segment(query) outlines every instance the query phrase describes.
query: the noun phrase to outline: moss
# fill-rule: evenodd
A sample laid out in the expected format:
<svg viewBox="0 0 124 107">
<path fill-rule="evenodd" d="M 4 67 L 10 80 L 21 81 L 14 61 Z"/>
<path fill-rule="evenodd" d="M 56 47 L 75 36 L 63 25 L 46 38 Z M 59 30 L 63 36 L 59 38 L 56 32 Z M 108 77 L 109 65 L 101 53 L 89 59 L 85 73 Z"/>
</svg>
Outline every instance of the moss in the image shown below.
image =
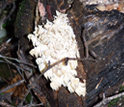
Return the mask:
<svg viewBox="0 0 124 107">
<path fill-rule="evenodd" d="M 114 99 L 109 102 L 108 107 L 113 107 L 114 105 L 114 107 L 118 106 L 119 103 L 124 103 L 123 100 L 124 102 L 124 96 L 120 97 Z M 124 86 L 121 86 L 119 91 L 120 93 L 124 91 Z"/>
<path fill-rule="evenodd" d="M 117 103 L 118 99 L 117 97 L 116 99 L 115 99 L 111 101 L 110 102 L 108 106 L 108 107 L 112 107 L 113 106 Z"/>
<path fill-rule="evenodd" d="M 15 27 L 20 28 L 23 26 L 19 25 L 22 23 L 20 23 L 20 19 L 23 15 L 24 14 L 25 4 L 26 0 L 23 0 L 20 5 L 19 8 L 19 10 L 17 14 L 16 23 L 17 26 Z"/>
<path fill-rule="evenodd" d="M 19 7 L 21 11 L 21 8 L 23 10 L 24 9 L 24 5 L 26 1 L 27 0 L 23 0 L 20 5 Z"/>
<path fill-rule="evenodd" d="M 121 86 L 119 92 L 123 92 L 124 90 L 124 86 Z"/>
<path fill-rule="evenodd" d="M 36 3 L 32 0 L 23 0 L 20 5 L 19 7 L 19 11 L 18 11 L 15 23 L 15 36 L 18 38 L 28 34 L 29 33 L 30 33 L 33 27 L 33 23 L 34 13 Z"/>
<path fill-rule="evenodd" d="M 32 98 L 31 94 L 28 94 L 25 100 L 26 101 L 29 103 L 31 103 Z"/>
</svg>

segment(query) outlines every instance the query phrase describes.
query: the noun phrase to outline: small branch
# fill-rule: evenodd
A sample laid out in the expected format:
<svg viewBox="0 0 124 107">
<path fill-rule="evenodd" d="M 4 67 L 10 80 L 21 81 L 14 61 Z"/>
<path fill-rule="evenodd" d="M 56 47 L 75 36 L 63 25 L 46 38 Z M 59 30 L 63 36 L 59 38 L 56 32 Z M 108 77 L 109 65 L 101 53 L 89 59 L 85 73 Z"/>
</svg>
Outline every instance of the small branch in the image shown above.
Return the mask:
<svg viewBox="0 0 124 107">
<path fill-rule="evenodd" d="M 8 68 L 8 70 L 10 73 L 11 79 L 13 76 L 12 71 L 10 67 L 9 63 L 6 63 Z"/>
<path fill-rule="evenodd" d="M 121 97 L 124 95 L 124 92 L 117 94 L 113 96 L 106 98 L 105 98 L 99 103 L 92 107 L 101 107 L 107 104 L 112 100 L 116 98 Z"/>
<path fill-rule="evenodd" d="M 102 77 L 99 82 L 96 86 L 95 89 L 99 89 L 98 88 L 101 83 L 103 79 L 103 77 Z"/>
<path fill-rule="evenodd" d="M 7 57 L 0 54 L 0 58 L 7 59 L 15 61 L 19 63 L 25 64 L 36 68 L 37 67 L 32 64 L 28 63 L 27 63 L 23 61 L 21 61 L 15 58 Z"/>
<path fill-rule="evenodd" d="M 7 87 L 1 90 L 0 89 L 0 93 L 2 93 L 14 87 L 21 85 L 23 83 L 24 83 L 25 80 L 21 80 L 17 82 L 11 85 L 10 85 Z"/>
<path fill-rule="evenodd" d="M 1 1 L 0 2 L 0 7 L 1 9 L 0 14 L 5 10 L 7 6 L 12 4 L 13 6 L 8 15 L 9 16 L 4 17 L 1 21 L 2 22 L 6 22 L 9 18 L 10 20 L 10 17 L 13 13 L 14 12 L 16 7 L 15 2 L 17 0 L 11 0 L 3 1 L 5 0 Z"/>
<path fill-rule="evenodd" d="M 96 53 L 92 50 L 90 50 L 89 53 L 93 58 L 99 60 L 99 59 Z"/>
<path fill-rule="evenodd" d="M 26 98 L 30 92 L 30 88 L 26 94 L 25 94 L 23 99 L 19 105 L 22 107 L 23 104 Z"/>
<path fill-rule="evenodd" d="M 3 58 L 6 62 L 14 66 L 19 68 L 20 69 L 24 71 L 27 70 L 25 71 L 29 71 L 29 69 L 25 68 L 23 68 L 12 62 L 5 58 Z"/>
<path fill-rule="evenodd" d="M 95 60 L 84 58 L 85 59 L 73 58 L 65 57 L 67 58 L 64 58 L 56 62 L 49 66 L 38 76 L 34 82 L 34 83 L 38 82 L 36 81 L 39 80 L 44 73 L 56 65 L 61 64 L 59 63 L 65 62 L 66 65 L 68 61 L 71 60 L 84 61 L 84 60 L 95 61 Z"/>
<path fill-rule="evenodd" d="M 24 81 L 25 79 L 25 82 L 27 82 L 23 75 L 18 67 L 15 68 L 19 71 L 18 72 Z"/>
<path fill-rule="evenodd" d="M 0 79 L 1 79 L 7 83 L 9 84 L 9 81 L 8 81 L 2 77 L 0 75 Z"/>
</svg>

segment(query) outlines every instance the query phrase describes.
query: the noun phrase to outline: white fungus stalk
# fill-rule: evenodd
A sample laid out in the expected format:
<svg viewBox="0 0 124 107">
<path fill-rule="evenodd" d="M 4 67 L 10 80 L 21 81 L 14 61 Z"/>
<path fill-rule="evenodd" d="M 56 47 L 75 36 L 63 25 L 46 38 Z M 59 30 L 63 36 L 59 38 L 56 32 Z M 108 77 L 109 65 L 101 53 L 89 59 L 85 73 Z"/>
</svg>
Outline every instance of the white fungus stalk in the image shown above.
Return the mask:
<svg viewBox="0 0 124 107">
<path fill-rule="evenodd" d="M 69 20 L 67 16 L 67 14 L 59 13 L 61 12 L 56 11 L 57 16 L 54 16 L 54 20 L 55 21 L 51 22 L 47 20 L 47 22 L 44 26 L 44 28 L 42 25 L 38 25 L 38 27 L 35 27 L 35 32 L 34 30 L 33 34 L 29 34 L 28 37 L 32 42 L 34 47 L 30 52 L 30 54 L 36 58 L 36 62 L 38 65 L 39 69 L 41 72 L 48 67 L 49 63 L 52 64 L 62 59 L 67 57 L 76 58 L 76 57 L 80 58 L 77 43 L 75 37 L 75 35 L 72 28 L 69 24 Z M 82 83 L 80 82 L 79 78 L 75 77 L 76 76 L 77 76 L 76 68 L 78 64 L 79 63 L 75 60 L 72 60 L 68 62 L 67 66 L 63 63 L 56 65 L 43 74 L 44 75 L 46 79 L 50 79 L 51 82 L 50 85 L 53 90 L 57 90 L 62 86 L 67 87 L 67 88 L 71 93 L 76 91 L 77 95 L 81 96 L 81 95 L 85 96 L 86 92 L 86 82 Z"/>
</svg>

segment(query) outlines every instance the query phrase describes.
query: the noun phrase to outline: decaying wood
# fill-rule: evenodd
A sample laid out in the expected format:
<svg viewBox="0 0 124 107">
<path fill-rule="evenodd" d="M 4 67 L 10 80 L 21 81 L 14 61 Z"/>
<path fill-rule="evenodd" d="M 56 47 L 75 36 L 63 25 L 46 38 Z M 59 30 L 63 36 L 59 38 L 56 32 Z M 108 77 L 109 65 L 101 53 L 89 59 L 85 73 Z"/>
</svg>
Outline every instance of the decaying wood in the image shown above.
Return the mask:
<svg viewBox="0 0 124 107">
<path fill-rule="evenodd" d="M 55 107 L 60 106 L 64 107 L 68 106 L 81 107 L 83 106 L 90 107 L 94 105 L 97 102 L 99 94 L 103 92 L 107 93 L 106 96 L 109 96 L 113 94 L 113 90 L 109 93 L 106 92 L 108 88 L 112 89 L 118 82 L 118 86 L 124 80 L 123 76 L 124 74 L 123 69 L 124 71 L 124 54 L 123 56 L 124 50 L 124 21 L 123 23 L 124 18 L 124 14 L 119 12 L 115 10 L 109 11 L 100 11 L 94 8 L 90 8 L 90 5 L 87 9 L 85 6 L 84 8 L 82 3 L 77 0 L 73 1 L 69 4 L 68 1 L 58 0 L 41 0 L 47 11 L 45 18 L 49 20 L 52 20 L 54 14 L 55 16 L 55 12 L 56 10 L 60 10 L 62 11 L 67 12 L 68 16 L 70 20 L 70 23 L 73 28 L 76 35 L 76 39 L 78 43 L 81 58 L 85 58 L 85 54 L 88 59 L 99 59 L 95 62 L 88 60 L 83 61 L 83 66 L 81 62 L 80 61 L 77 69 L 78 73 L 78 77 L 82 80 L 86 78 L 87 75 L 87 94 L 86 98 L 83 98 L 79 97 L 75 94 L 70 94 L 66 89 L 62 87 L 59 91 L 53 91 L 49 86 L 49 81 L 46 81 L 43 76 L 39 80 L 35 85 L 33 89 L 33 90 L 40 100 L 40 101 L 44 103 L 44 106 L 53 106 Z M 19 43 L 19 50 L 18 52 L 21 57 L 21 60 L 24 61 L 32 63 L 32 58 L 29 54 L 29 50 L 31 49 L 31 45 L 27 39 L 26 35 L 33 31 L 33 18 L 35 17 L 34 10 L 35 12 L 35 7 L 37 3 L 35 0 L 24 0 L 24 10 L 20 10 L 21 14 L 17 16 L 15 25 L 16 25 L 15 33 L 19 40 L 18 45 Z M 82 32 L 82 27 L 84 28 L 85 32 L 85 37 L 83 41 L 81 36 Z M 71 6 L 68 10 L 69 5 L 71 5 Z M 67 11 L 64 11 L 64 9 L 67 9 Z M 86 51 L 85 53 L 85 49 L 86 47 Z"/>
<path fill-rule="evenodd" d="M 123 81 L 123 77 L 124 73 L 123 71 L 124 69 L 123 65 L 124 61 L 124 55 L 123 57 L 124 47 L 124 24 L 123 22 L 124 18 L 124 14 L 114 10 L 110 12 L 91 11 L 90 9 L 90 13 L 89 11 L 86 16 L 85 14 L 84 17 L 85 19 L 84 26 L 86 30 L 86 35 L 87 41 L 89 48 L 89 50 L 93 50 L 97 55 L 99 57 L 99 61 L 94 63 L 90 62 L 87 62 L 86 65 L 86 69 L 88 69 L 87 76 L 87 97 L 88 97 L 86 101 L 89 104 L 95 102 L 94 100 L 99 93 L 102 92 L 118 83 L 122 83 L 120 82 Z M 101 79 L 102 77 L 103 79 L 101 83 L 100 83 L 98 88 L 96 90 L 95 88 Z M 106 96 L 113 94 L 111 93 Z"/>
</svg>

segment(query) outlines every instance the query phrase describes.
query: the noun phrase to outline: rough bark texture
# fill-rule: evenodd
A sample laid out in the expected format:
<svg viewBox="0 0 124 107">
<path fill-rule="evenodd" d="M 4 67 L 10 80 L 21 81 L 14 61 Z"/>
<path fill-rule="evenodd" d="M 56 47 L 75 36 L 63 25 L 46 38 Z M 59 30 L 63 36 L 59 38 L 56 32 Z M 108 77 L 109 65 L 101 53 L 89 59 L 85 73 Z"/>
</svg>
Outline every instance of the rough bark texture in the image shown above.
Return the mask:
<svg viewBox="0 0 124 107">
<path fill-rule="evenodd" d="M 124 14 L 120 13 L 117 11 L 114 10 L 110 12 L 106 12 L 92 11 L 88 13 L 87 14 L 84 18 L 86 17 L 86 20 L 84 24 L 84 28 L 86 29 L 86 37 L 88 44 L 89 50 L 91 50 L 95 52 L 97 56 L 98 62 L 94 63 L 90 62 L 86 62 L 85 65 L 86 65 L 86 69 L 88 69 L 87 76 L 87 100 L 87 105 L 95 101 L 93 100 L 97 94 L 98 95 L 101 92 L 105 92 L 106 94 L 106 89 L 111 87 L 124 80 L 123 79 L 124 71 L 123 73 L 124 67 L 124 24 L 123 22 L 124 18 Z M 97 89 L 96 87 L 99 82 L 100 82 L 100 83 Z M 111 94 L 113 93 L 108 94 L 107 92 L 107 96 Z"/>
<path fill-rule="evenodd" d="M 89 107 L 94 105 L 98 100 L 98 96 L 102 94 L 101 93 L 105 92 L 107 96 L 112 95 L 114 90 L 112 91 L 114 85 L 114 89 L 119 88 L 115 86 L 115 85 L 119 86 L 120 84 L 124 79 L 123 77 L 124 73 L 124 21 L 123 23 L 124 18 L 124 14 L 114 10 L 109 12 L 105 11 L 106 12 L 102 12 L 90 7 L 86 8 L 77 0 L 69 2 L 69 0 L 41 0 L 46 8 L 47 13 L 46 17 L 50 20 L 52 20 L 52 16 L 51 15 L 54 15 L 56 9 L 59 10 L 67 9 L 68 16 L 70 20 L 71 25 L 74 29 L 78 43 L 81 57 L 84 58 L 85 54 L 85 49 L 84 44 L 82 40 L 81 34 L 85 31 L 83 35 L 86 39 L 88 45 L 89 51 L 89 59 L 97 60 L 95 61 L 97 62 L 89 61 L 84 61 L 83 64 L 80 61 L 77 69 L 78 73 L 78 77 L 81 79 L 86 78 L 86 74 L 87 76 L 87 94 L 86 99 L 79 97 L 75 94 L 70 94 L 66 89 L 62 87 L 58 92 L 52 91 L 50 87 L 49 86 L 49 82 L 44 79 L 44 77 L 42 77 L 38 83 L 37 87 L 34 90 L 36 94 L 41 101 L 42 102 L 44 102 L 44 106 L 48 107 L 52 106 L 53 107 L 61 106 L 59 107 L 80 107 L 85 106 Z M 16 35 L 19 39 L 19 45 L 20 47 L 18 52 L 20 53 L 20 49 L 25 57 L 22 59 L 31 62 L 32 59 L 28 53 L 31 48 L 31 45 L 27 39 L 26 35 L 33 31 L 33 21 L 36 4 L 35 0 L 23 0 L 23 8 L 20 9 L 17 16 L 15 26 L 16 26 L 15 33 Z M 71 5 L 71 9 L 68 9 L 69 5 Z M 83 100 L 85 100 L 85 104 L 83 102 Z M 83 65 L 84 67 L 86 69 L 83 69 Z M 50 9 L 47 7 L 51 7 Z M 51 14 L 50 13 L 51 10 Z"/>
</svg>

